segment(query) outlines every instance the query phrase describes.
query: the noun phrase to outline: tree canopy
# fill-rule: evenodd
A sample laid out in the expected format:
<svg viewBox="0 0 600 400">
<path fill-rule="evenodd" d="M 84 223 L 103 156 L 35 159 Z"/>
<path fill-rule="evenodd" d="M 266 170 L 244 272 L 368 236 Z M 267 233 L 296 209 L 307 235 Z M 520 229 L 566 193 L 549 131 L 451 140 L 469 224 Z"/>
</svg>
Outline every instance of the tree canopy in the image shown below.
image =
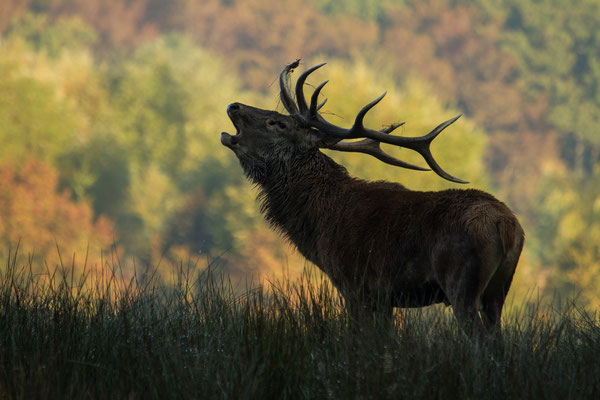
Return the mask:
<svg viewBox="0 0 600 400">
<path fill-rule="evenodd" d="M 5 249 L 20 241 L 41 258 L 54 260 L 56 243 L 68 253 L 85 254 L 86 243 L 107 249 L 114 245 L 128 269 L 135 262 L 172 268 L 185 259 L 218 258 L 231 273 L 278 274 L 287 269 L 294 273 L 306 266 L 302 258 L 269 229 L 258 212 L 255 189 L 246 182 L 234 156 L 219 143 L 219 133 L 232 127 L 224 110 L 234 100 L 283 113 L 277 94 L 277 75 L 284 65 L 301 56 L 303 66 L 327 60 L 328 66 L 311 77 L 310 85 L 329 78 L 324 94 L 330 99 L 323 111 L 331 122 L 348 127 L 359 108 L 387 90 L 387 97 L 368 115 L 367 124 L 374 127 L 405 120 L 400 135 L 420 136 L 459 112 L 465 115 L 434 142 L 432 152 L 445 169 L 500 197 L 516 210 L 527 231 L 527 243 L 517 284 L 570 293 L 582 292 L 581 298 L 591 307 L 600 303 L 592 288 L 600 279 L 598 240 L 598 164 L 600 160 L 599 111 L 600 48 L 595 28 L 600 21 L 600 5 L 594 0 L 576 0 L 569 8 L 554 0 L 445 0 L 368 2 L 359 0 L 207 1 L 115 0 L 5 0 L 0 8 L 0 171 L 2 175 L 0 233 Z M 386 165 L 367 155 L 328 153 L 360 178 L 398 181 L 413 189 L 430 190 L 454 187 L 431 173 L 408 171 Z M 417 155 L 405 150 L 387 149 L 410 162 L 424 164 Z"/>
</svg>

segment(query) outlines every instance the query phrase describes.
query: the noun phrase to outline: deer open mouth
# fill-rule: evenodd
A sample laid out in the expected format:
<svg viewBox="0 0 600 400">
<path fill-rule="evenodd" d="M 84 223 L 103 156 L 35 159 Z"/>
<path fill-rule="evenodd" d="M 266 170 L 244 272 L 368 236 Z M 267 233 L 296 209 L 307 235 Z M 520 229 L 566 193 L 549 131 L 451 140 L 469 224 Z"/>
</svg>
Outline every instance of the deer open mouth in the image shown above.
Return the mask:
<svg viewBox="0 0 600 400">
<path fill-rule="evenodd" d="M 221 143 L 226 146 L 231 148 L 231 147 L 236 145 L 239 141 L 241 135 L 241 131 L 238 125 L 236 124 L 234 116 L 235 113 L 239 108 L 236 103 L 229 105 L 227 109 L 227 113 L 231 120 L 236 130 L 236 134 L 232 135 L 226 132 L 221 132 Z"/>
<path fill-rule="evenodd" d="M 237 144 L 240 136 L 239 129 L 238 130 L 236 126 L 237 131 L 235 135 L 232 135 L 226 132 L 221 132 L 221 143 L 227 147 L 231 147 Z"/>
</svg>

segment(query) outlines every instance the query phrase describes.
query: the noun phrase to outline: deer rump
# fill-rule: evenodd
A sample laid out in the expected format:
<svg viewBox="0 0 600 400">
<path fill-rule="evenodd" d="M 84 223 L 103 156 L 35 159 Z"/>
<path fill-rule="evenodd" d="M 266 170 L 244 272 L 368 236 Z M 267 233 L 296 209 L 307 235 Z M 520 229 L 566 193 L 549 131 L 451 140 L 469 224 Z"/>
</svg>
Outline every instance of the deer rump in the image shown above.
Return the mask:
<svg viewBox="0 0 600 400">
<path fill-rule="evenodd" d="M 365 153 L 391 165 L 418 170 L 428 170 L 397 159 L 382 151 L 379 144 L 386 143 L 418 151 L 433 171 L 443 178 L 458 183 L 467 183 L 447 173 L 434 160 L 429 148 L 431 141 L 459 117 L 446 121 L 424 136 L 413 138 L 390 135 L 400 124 L 393 124 L 380 132 L 363 127 L 364 114 L 381 100 L 383 95 L 360 110 L 352 127 L 346 130 L 329 123 L 318 112 L 324 103 L 318 104 L 318 96 L 326 82 L 315 88 L 309 107 L 304 99 L 303 86 L 307 76 L 324 64 L 310 68 L 297 79 L 295 101 L 289 86 L 289 75 L 299 61 L 284 67 L 280 75 L 281 99 L 290 116 L 237 103 L 228 106 L 228 113 L 236 129 L 236 135 L 221 133 L 221 143 L 233 150 L 248 178 L 259 186 L 263 213 L 274 228 L 282 232 L 304 256 L 327 274 L 352 308 L 382 309 L 391 315 L 393 307 L 418 307 L 443 302 L 452 306 L 457 319 L 467 333 L 499 329 L 502 308 L 513 277 L 524 241 L 524 232 L 509 208 L 489 194 L 475 189 L 430 192 L 412 191 L 397 183 L 366 181 L 349 176 L 345 169 L 319 150 L 327 149 Z M 347 142 L 343 140 L 359 138 L 363 140 Z"/>
<path fill-rule="evenodd" d="M 506 244 L 510 249 L 515 243 L 514 235 L 507 234 L 505 214 L 507 209 L 486 193 L 474 190 L 463 191 L 455 190 L 436 192 L 404 192 L 398 195 L 397 190 L 386 191 L 377 188 L 383 192 L 373 199 L 372 212 L 351 208 L 359 218 L 352 217 L 352 223 L 355 234 L 348 235 L 341 241 L 331 237 L 328 248 L 336 248 L 336 254 L 328 260 L 319 260 L 322 265 L 332 264 L 341 259 L 341 264 L 330 269 L 343 271 L 342 277 L 333 280 L 339 286 L 343 286 L 349 264 L 353 266 L 354 286 L 364 292 L 364 296 L 378 306 L 382 293 L 390 298 L 391 306 L 400 307 L 418 307 L 438 303 L 471 305 L 482 310 L 482 298 L 487 291 L 493 292 L 500 283 L 501 291 L 508 290 L 515 264 L 503 265 Z M 346 232 L 353 230 L 343 228 L 346 221 L 338 223 L 338 228 Z M 495 274 L 505 275 L 505 279 L 493 280 Z M 368 197 L 372 192 L 367 188 L 362 196 Z M 322 243 L 328 242 L 324 237 Z"/>
</svg>

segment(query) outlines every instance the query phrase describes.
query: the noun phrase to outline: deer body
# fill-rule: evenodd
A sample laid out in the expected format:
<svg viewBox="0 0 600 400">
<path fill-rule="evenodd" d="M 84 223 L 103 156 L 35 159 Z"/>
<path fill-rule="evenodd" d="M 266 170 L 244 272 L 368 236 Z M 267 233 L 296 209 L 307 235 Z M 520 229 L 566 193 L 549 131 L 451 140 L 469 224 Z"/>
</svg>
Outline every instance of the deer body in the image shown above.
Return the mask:
<svg viewBox="0 0 600 400">
<path fill-rule="evenodd" d="M 268 221 L 291 241 L 305 257 L 326 273 L 350 305 L 374 309 L 382 307 L 389 313 L 393 307 L 419 307 L 442 302 L 452 306 L 458 320 L 465 330 L 499 328 L 502 309 L 524 241 L 523 231 L 514 215 L 504 204 L 485 192 L 471 189 L 430 192 L 412 191 L 397 183 L 379 181 L 369 182 L 351 177 L 343 167 L 318 150 L 320 146 L 349 152 L 347 145 L 395 165 L 404 163 L 374 149 L 372 139 L 365 139 L 366 147 L 353 143 L 339 143 L 341 139 L 321 133 L 328 129 L 323 118 L 318 119 L 319 130 L 303 116 L 298 117 L 291 106 L 290 116 L 234 103 L 228 107 L 228 113 L 239 132 L 234 136 L 222 133 L 221 141 L 236 153 L 247 176 L 259 186 L 263 212 Z M 463 182 L 440 169 L 427 151 L 418 148 L 429 155 L 426 160 L 438 174 L 448 179 Z M 286 105 L 286 88 L 282 83 L 282 99 Z M 314 94 L 310 109 L 316 110 Z"/>
</svg>

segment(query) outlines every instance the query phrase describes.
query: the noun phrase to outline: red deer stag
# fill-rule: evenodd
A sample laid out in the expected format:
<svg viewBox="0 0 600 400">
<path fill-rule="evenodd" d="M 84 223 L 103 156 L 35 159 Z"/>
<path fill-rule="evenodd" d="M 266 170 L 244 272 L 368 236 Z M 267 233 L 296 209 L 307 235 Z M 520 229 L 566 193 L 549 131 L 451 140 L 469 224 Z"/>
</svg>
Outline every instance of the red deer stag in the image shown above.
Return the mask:
<svg viewBox="0 0 600 400">
<path fill-rule="evenodd" d="M 346 169 L 321 152 L 321 148 L 341 151 L 366 153 L 388 164 L 416 170 L 428 170 L 394 158 L 380 149 L 381 142 L 417 151 L 440 177 L 454 182 L 467 183 L 443 171 L 434 159 L 429 147 L 433 139 L 461 115 L 444 122 L 422 137 L 402 137 L 389 134 L 401 124 L 394 124 L 380 131 L 364 128 L 363 121 L 366 113 L 384 97 L 385 93 L 359 111 L 351 128 L 345 129 L 327 122 L 319 112 L 324 103 L 318 104 L 318 97 L 327 81 L 316 87 L 308 106 L 303 89 L 307 76 L 325 64 L 314 65 L 299 76 L 295 89 L 295 101 L 291 91 L 289 74 L 300 64 L 298 59 L 284 68 L 279 76 L 281 100 L 289 116 L 237 103 L 229 104 L 227 112 L 237 131 L 235 135 L 221 132 L 221 142 L 235 153 L 247 177 L 260 188 L 261 209 L 268 221 L 294 243 L 302 254 L 327 274 L 346 300 L 347 305 L 370 309 L 382 308 L 388 316 L 395 307 L 420 307 L 442 302 L 452 306 L 456 319 L 466 332 L 499 330 L 502 308 L 514 274 L 524 241 L 524 233 L 518 221 L 509 208 L 489 194 L 478 190 L 448 190 L 433 192 L 412 191 L 397 183 L 365 181 L 349 176 Z M 346 139 L 363 139 L 347 143 Z"/>
</svg>

